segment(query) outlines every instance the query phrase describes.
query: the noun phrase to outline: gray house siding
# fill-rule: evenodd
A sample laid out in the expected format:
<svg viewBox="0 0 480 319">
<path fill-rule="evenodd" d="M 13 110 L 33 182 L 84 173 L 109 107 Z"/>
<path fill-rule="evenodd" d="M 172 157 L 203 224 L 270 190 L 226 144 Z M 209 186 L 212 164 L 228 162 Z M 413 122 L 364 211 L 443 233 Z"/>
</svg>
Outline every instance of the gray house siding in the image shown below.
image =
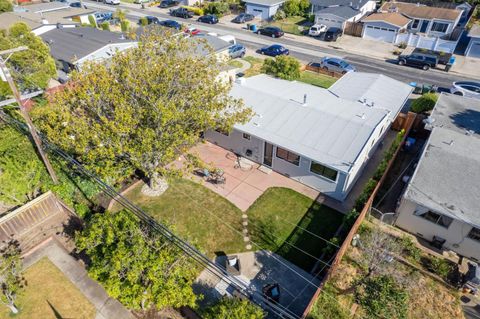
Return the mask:
<svg viewBox="0 0 480 319">
<path fill-rule="evenodd" d="M 246 13 L 248 13 L 260 18 L 263 20 L 267 20 L 273 17 L 281 5 L 282 4 L 278 4 L 270 6 L 255 4 L 250 3 L 246 3 Z"/>
</svg>

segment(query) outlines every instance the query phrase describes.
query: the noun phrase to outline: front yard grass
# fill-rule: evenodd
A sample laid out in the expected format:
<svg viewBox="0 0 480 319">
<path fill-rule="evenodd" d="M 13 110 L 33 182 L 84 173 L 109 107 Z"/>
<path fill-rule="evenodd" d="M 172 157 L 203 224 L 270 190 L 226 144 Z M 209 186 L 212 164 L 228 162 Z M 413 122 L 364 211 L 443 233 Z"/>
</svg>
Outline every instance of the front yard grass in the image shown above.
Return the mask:
<svg viewBox="0 0 480 319">
<path fill-rule="evenodd" d="M 273 26 L 281 28 L 285 33 L 288 33 L 298 35 L 302 35 L 304 29 L 303 25 L 304 25 L 307 19 L 305 17 L 299 16 L 295 16 L 291 17 L 288 17 L 282 20 L 274 21 L 268 24 L 268 26 Z"/>
<path fill-rule="evenodd" d="M 306 196 L 290 189 L 286 188 L 273 187 L 268 189 L 248 210 L 248 214 L 250 223 L 249 228 L 253 241 L 270 250 L 275 252 L 305 270 L 310 271 L 317 261 L 327 243 L 315 235 L 328 239 L 332 238 L 342 222 L 343 214 L 324 205 L 318 203 Z M 291 245 L 284 243 L 288 241 Z M 291 247 L 293 245 L 299 248 Z"/>
<path fill-rule="evenodd" d="M 243 59 L 251 64 L 251 67 L 244 72 L 244 77 L 249 77 L 257 75 L 261 73 L 262 73 L 263 59 L 251 56 L 245 56 Z"/>
<path fill-rule="evenodd" d="M 63 274 L 55 265 L 46 258 L 43 258 L 28 268 L 24 273 L 27 285 L 24 291 L 17 299 L 16 304 L 19 308 L 20 312 L 16 315 L 11 315 L 8 307 L 2 306 L 0 313 L 0 318 L 9 318 L 9 317 L 21 319 L 44 318 L 83 318 L 88 319 L 95 318 L 96 310 L 94 307 L 85 297 Z"/>
<path fill-rule="evenodd" d="M 301 74 L 299 81 L 316 86 L 318 86 L 326 89 L 328 88 L 335 83 L 337 79 L 333 77 L 319 73 L 308 71 L 302 71 Z"/>
<path fill-rule="evenodd" d="M 242 63 L 234 59 L 229 61 L 228 62 L 227 64 L 232 67 L 236 68 L 240 68 L 244 65 Z"/>
</svg>

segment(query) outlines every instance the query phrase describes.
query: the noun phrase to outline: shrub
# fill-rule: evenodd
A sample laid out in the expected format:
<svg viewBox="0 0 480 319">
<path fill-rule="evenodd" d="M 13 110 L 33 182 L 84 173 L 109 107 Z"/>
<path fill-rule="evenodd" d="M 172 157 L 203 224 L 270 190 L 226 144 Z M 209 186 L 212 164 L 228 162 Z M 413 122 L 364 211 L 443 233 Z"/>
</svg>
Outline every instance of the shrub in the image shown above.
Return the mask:
<svg viewBox="0 0 480 319">
<path fill-rule="evenodd" d="M 146 17 L 141 17 L 139 21 L 141 26 L 145 26 L 148 25 L 148 21 Z"/>
<path fill-rule="evenodd" d="M 194 14 L 199 16 L 203 16 L 205 13 L 204 9 L 196 7 L 186 6 L 182 6 L 182 7 L 187 9 L 188 10 L 193 12 Z"/>
<path fill-rule="evenodd" d="M 419 262 L 421 258 L 421 249 L 417 247 L 415 243 L 410 236 L 402 236 L 399 240 L 401 245 L 403 249 L 403 253 L 408 257 L 413 260 L 417 262 Z"/>
<path fill-rule="evenodd" d="M 428 259 L 428 263 L 427 268 L 434 273 L 441 277 L 445 279 L 447 279 L 448 276 L 453 269 L 453 267 L 451 263 L 447 260 L 442 258 L 438 258 L 431 255 Z"/>
<path fill-rule="evenodd" d="M 436 103 L 438 98 L 438 95 L 434 93 L 426 93 L 419 98 L 413 101 L 411 105 L 411 111 L 417 113 L 423 113 L 432 110 Z"/>
<path fill-rule="evenodd" d="M 399 43 L 398 47 L 401 49 L 403 49 L 407 48 L 407 43 L 406 42 L 403 42 Z"/>
<path fill-rule="evenodd" d="M 343 221 L 344 227 L 349 231 L 351 227 L 352 227 L 359 215 L 359 213 L 354 207 L 353 209 L 349 211 L 345 216 L 344 214 Z"/>
<path fill-rule="evenodd" d="M 351 317 L 348 311 L 333 297 L 338 293 L 336 289 L 327 282 L 327 283 L 322 290 L 317 299 L 308 318 L 328 319 L 332 318 L 339 319 L 347 319 Z"/>
<path fill-rule="evenodd" d="M 102 22 L 100 26 L 103 29 L 101 30 L 110 31 L 110 27 L 109 23 L 105 21 L 106 22 Z"/>
<path fill-rule="evenodd" d="M 205 10 L 204 9 L 205 13 L 210 14 L 214 14 L 218 16 L 219 17 L 221 17 L 229 13 L 229 4 L 226 2 L 209 2 Z"/>
<path fill-rule="evenodd" d="M 335 237 L 334 237 L 330 239 L 330 243 L 326 243 L 328 244 L 322 249 L 322 253 L 326 254 L 325 255 L 324 260 L 328 259 L 337 251 L 337 247 L 335 247 L 340 245 L 340 241 L 339 238 Z"/>
<path fill-rule="evenodd" d="M 263 65 L 263 69 L 265 73 L 273 75 L 282 79 L 290 80 L 294 80 L 300 78 L 300 62 L 293 57 L 289 56 L 282 55 L 277 57 L 274 59 L 266 59 Z"/>
<path fill-rule="evenodd" d="M 288 0 L 283 4 L 282 8 L 286 15 L 287 16 L 300 16 L 306 14 L 307 10 L 310 6 L 310 2 L 307 0 Z"/>
<path fill-rule="evenodd" d="M 287 17 L 285 11 L 282 9 L 278 9 L 273 18 L 276 21 L 284 20 Z"/>
<path fill-rule="evenodd" d="M 378 182 L 372 178 L 370 178 L 367 183 L 364 189 L 357 199 L 354 206 L 357 211 L 361 211 L 365 205 L 376 186 Z"/>
<path fill-rule="evenodd" d="M 13 11 L 13 3 L 8 0 L 0 0 L 0 13 L 5 12 L 9 12 Z"/>
<path fill-rule="evenodd" d="M 123 32 L 127 32 L 129 28 L 129 21 L 127 20 L 123 20 L 123 22 L 122 20 L 120 24 L 121 26 L 121 31 Z"/>
<path fill-rule="evenodd" d="M 88 18 L 89 22 L 91 27 L 97 27 L 97 25 L 95 17 L 93 15 L 89 15 Z"/>
<path fill-rule="evenodd" d="M 202 315 L 203 318 L 208 319 L 214 319 L 218 318 L 229 319 L 238 319 L 242 318 L 255 319 L 262 319 L 266 317 L 266 313 L 262 309 L 256 305 L 246 300 L 242 300 L 238 298 L 232 298 L 224 297 L 214 305 L 206 309 Z"/>
</svg>

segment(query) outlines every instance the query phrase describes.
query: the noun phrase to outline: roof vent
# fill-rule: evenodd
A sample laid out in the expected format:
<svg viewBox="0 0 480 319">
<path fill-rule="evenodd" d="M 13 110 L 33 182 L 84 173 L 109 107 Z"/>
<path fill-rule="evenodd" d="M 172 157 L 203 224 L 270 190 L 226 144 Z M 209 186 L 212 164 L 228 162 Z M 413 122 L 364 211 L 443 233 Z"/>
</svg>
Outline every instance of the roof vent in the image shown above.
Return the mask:
<svg viewBox="0 0 480 319">
<path fill-rule="evenodd" d="M 303 98 L 303 102 L 302 106 L 307 106 L 307 94 L 304 94 Z"/>
</svg>

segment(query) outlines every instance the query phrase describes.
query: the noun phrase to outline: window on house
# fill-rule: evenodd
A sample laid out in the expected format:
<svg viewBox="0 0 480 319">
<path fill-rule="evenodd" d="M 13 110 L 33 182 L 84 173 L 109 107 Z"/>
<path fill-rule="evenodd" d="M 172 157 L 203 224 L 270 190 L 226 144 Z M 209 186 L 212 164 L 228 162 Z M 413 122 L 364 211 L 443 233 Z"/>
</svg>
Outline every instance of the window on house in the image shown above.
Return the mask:
<svg viewBox="0 0 480 319">
<path fill-rule="evenodd" d="M 436 224 L 441 226 L 447 228 L 449 227 L 453 220 L 453 219 L 447 216 L 442 215 L 431 211 L 426 211 L 428 212 L 420 213 L 416 213 L 414 214 Z"/>
<path fill-rule="evenodd" d="M 413 29 L 417 29 L 419 25 L 420 21 L 421 20 L 415 19 L 412 24 L 411 28 Z"/>
<path fill-rule="evenodd" d="M 221 129 L 219 128 L 218 127 L 215 131 L 223 135 L 228 136 L 229 136 L 229 132 Z"/>
<path fill-rule="evenodd" d="M 468 234 L 467 237 L 474 240 L 479 241 L 480 241 L 480 229 L 478 228 L 473 227 Z"/>
<path fill-rule="evenodd" d="M 431 29 L 431 31 L 445 33 L 447 30 L 449 25 L 448 23 L 434 22 L 433 23 Z"/>
<path fill-rule="evenodd" d="M 243 133 L 243 138 L 247 140 L 251 140 L 251 136 L 248 134 L 247 133 Z"/>
<path fill-rule="evenodd" d="M 277 147 L 276 152 L 276 157 L 284 160 L 293 164 L 297 166 L 299 166 L 299 164 L 300 156 L 292 152 L 286 150 L 279 147 Z"/>
<path fill-rule="evenodd" d="M 337 177 L 337 171 L 328 167 L 325 166 L 319 163 L 312 161 L 310 167 L 310 171 L 318 175 L 320 175 L 332 181 L 336 181 Z"/>
</svg>

